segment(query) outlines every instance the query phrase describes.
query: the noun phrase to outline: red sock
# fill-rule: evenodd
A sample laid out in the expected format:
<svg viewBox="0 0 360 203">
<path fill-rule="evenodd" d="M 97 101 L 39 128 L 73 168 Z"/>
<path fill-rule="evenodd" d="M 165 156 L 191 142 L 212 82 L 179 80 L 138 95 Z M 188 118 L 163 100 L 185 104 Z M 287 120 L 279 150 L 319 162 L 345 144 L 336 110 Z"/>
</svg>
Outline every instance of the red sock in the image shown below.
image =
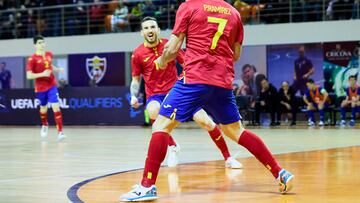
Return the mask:
<svg viewBox="0 0 360 203">
<path fill-rule="evenodd" d="M 41 124 L 47 126 L 48 126 L 47 113 L 44 113 L 40 112 Z"/>
<path fill-rule="evenodd" d="M 209 131 L 209 134 L 211 138 L 216 145 L 220 150 L 225 160 L 227 160 L 230 156 L 230 154 L 228 148 L 224 139 L 218 126 L 217 126 L 211 131 Z"/>
<path fill-rule="evenodd" d="M 55 121 L 57 125 L 56 125 L 58 132 L 62 132 L 63 121 L 62 120 L 62 115 L 61 111 L 57 111 L 59 112 L 54 112 L 54 115 Z"/>
<path fill-rule="evenodd" d="M 150 119 L 150 123 L 152 124 L 156 121 L 154 119 Z"/>
<path fill-rule="evenodd" d="M 241 135 L 239 139 L 238 143 L 243 146 L 257 158 L 268 170 L 270 170 L 274 177 L 277 178 L 278 174 L 281 169 L 280 165 L 278 163 L 273 156 L 262 140 L 255 134 L 249 130 L 245 130 Z"/>
<path fill-rule="evenodd" d="M 169 135 L 169 146 L 177 146 L 176 142 L 175 141 L 171 135 Z"/>
<path fill-rule="evenodd" d="M 154 132 L 150 141 L 149 147 L 144 169 L 142 181 L 141 182 L 142 186 L 146 187 L 150 187 L 150 186 L 155 184 L 159 169 L 161 164 L 165 158 L 167 151 L 168 144 L 169 140 L 169 134 L 165 132 Z"/>
</svg>

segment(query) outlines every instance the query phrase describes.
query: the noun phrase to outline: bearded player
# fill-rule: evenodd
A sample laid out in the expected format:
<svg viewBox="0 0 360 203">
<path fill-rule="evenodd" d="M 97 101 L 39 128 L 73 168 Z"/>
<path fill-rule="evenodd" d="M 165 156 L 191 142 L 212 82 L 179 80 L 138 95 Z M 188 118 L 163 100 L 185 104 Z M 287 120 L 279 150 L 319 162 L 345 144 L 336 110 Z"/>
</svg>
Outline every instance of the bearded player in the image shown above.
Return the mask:
<svg viewBox="0 0 360 203">
<path fill-rule="evenodd" d="M 140 107 L 137 97 L 139 91 L 140 78 L 141 74 L 145 83 L 146 96 L 147 96 L 146 108 L 152 121 L 156 119 L 160 110 L 160 106 L 166 95 L 177 80 L 177 73 L 175 60 L 169 62 L 166 69 L 162 70 L 157 67 L 154 62 L 162 53 L 165 45 L 168 40 L 159 38 L 160 31 L 156 19 L 151 17 L 145 17 L 141 23 L 141 34 L 144 39 L 144 43 L 139 46 L 134 50 L 131 61 L 132 65 L 132 79 L 130 93 L 131 91 L 131 103 L 132 107 L 136 108 Z M 221 151 L 225 161 L 225 166 L 229 168 L 242 168 L 242 165 L 235 158 L 231 157 L 228 149 L 220 130 L 212 120 L 207 115 L 203 109 L 202 114 L 194 118 L 194 119 L 198 124 L 209 132 L 211 138 Z M 169 136 L 169 145 L 168 167 L 175 167 L 178 163 L 178 155 L 180 148 L 178 144 L 174 140 L 172 136 Z M 184 53 L 181 49 L 176 59 L 180 64 L 184 64 Z"/>
</svg>

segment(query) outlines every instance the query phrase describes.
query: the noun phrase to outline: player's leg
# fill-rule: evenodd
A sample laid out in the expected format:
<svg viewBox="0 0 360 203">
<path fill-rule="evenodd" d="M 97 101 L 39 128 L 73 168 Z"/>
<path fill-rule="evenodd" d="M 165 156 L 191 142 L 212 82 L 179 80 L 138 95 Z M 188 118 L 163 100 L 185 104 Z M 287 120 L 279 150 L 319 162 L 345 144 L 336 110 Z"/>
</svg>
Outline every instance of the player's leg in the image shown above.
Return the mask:
<svg viewBox="0 0 360 203">
<path fill-rule="evenodd" d="M 356 113 L 358 106 L 356 101 L 352 101 L 351 104 L 351 117 L 349 125 L 352 126 L 354 126 L 355 125 Z"/>
<path fill-rule="evenodd" d="M 257 135 L 250 131 L 244 128 L 240 121 L 241 117 L 238 111 L 234 97 L 231 90 L 227 90 L 222 88 L 217 88 L 216 94 L 219 98 L 214 98 L 216 102 L 211 103 L 209 106 L 205 106 L 210 110 L 211 115 L 221 124 L 220 126 L 224 133 L 226 135 L 231 139 L 237 143 L 243 146 L 257 158 L 273 175 L 277 179 L 279 178 L 280 183 L 282 184 L 280 188 L 280 192 L 286 192 L 291 188 L 290 181 L 293 177 L 293 175 L 285 170 L 283 170 L 264 143 Z"/>
<path fill-rule="evenodd" d="M 150 119 L 152 124 L 153 124 L 159 113 L 160 108 L 161 104 L 165 97 L 165 95 L 155 95 L 153 96 L 148 98 L 148 100 L 146 108 L 149 114 Z M 176 142 L 175 141 L 171 135 L 169 138 L 169 146 L 177 146 Z"/>
<path fill-rule="evenodd" d="M 349 105 L 349 102 L 347 100 L 343 100 L 341 104 L 340 110 L 341 114 L 341 117 L 340 126 L 345 126 L 346 124 L 346 109 Z"/>
<path fill-rule="evenodd" d="M 243 168 L 242 164 L 239 162 L 233 157 L 231 157 L 227 145 L 223 136 L 222 135 L 221 131 L 214 121 L 213 121 L 203 109 L 201 109 L 194 114 L 193 119 L 197 124 L 206 130 L 207 130 L 211 138 L 216 145 L 220 150 L 224 158 L 225 162 L 225 167 L 236 169 L 239 168 Z"/>
<path fill-rule="evenodd" d="M 221 125 L 221 129 L 222 129 L 225 135 L 226 135 L 234 141 L 246 148 L 250 152 L 271 172 L 275 179 L 279 181 L 280 188 L 279 189 L 280 192 L 285 193 L 289 191 L 292 187 L 292 182 L 294 177 L 293 174 L 282 168 L 265 144 L 256 134 L 244 128 L 240 121 L 234 123 L 225 125 Z"/>
<path fill-rule="evenodd" d="M 311 102 L 312 105 L 308 105 L 307 107 L 308 119 L 308 126 L 314 126 L 315 124 L 314 110 L 315 110 L 314 106 L 315 104 Z"/>
<path fill-rule="evenodd" d="M 120 200 L 125 201 L 140 201 L 156 199 L 157 197 L 155 184 L 160 166 L 166 155 L 169 138 L 171 132 L 180 122 L 184 122 L 190 120 L 197 109 L 203 105 L 204 100 L 209 93 L 210 92 L 207 85 L 188 85 L 184 84 L 180 81 L 176 82 L 176 83 L 163 102 L 160 108 L 159 115 L 153 125 L 152 136 L 150 142 L 141 184 L 137 185 L 134 189 L 120 197 Z"/>
<path fill-rule="evenodd" d="M 51 104 L 52 109 L 54 114 L 54 118 L 56 125 L 58 133 L 58 141 L 60 141 L 66 138 L 65 134 L 63 132 L 63 120 L 62 113 L 60 107 L 59 100 L 59 96 L 58 92 L 57 87 L 53 87 L 48 91 L 48 95 L 49 101 Z"/>
<path fill-rule="evenodd" d="M 41 137 L 43 138 L 47 137 L 48 133 L 48 121 L 47 117 L 48 105 L 47 107 L 48 102 L 47 93 L 45 92 L 39 92 L 35 94 L 37 98 L 40 102 L 40 110 L 39 110 L 41 121 L 42 127 L 40 133 Z"/>
<path fill-rule="evenodd" d="M 149 116 L 152 124 L 155 120 L 158 117 L 161 104 L 164 99 L 166 95 L 154 95 L 150 97 L 149 96 L 147 103 L 146 108 L 149 114 Z M 181 146 L 177 145 L 177 144 L 171 135 L 169 137 L 169 148 L 168 146 L 169 153 L 167 163 L 168 161 L 167 165 L 170 167 L 176 167 L 178 164 L 179 160 L 178 155 L 179 157 L 180 147 Z"/>
<path fill-rule="evenodd" d="M 317 107 L 317 108 L 319 112 L 320 117 L 318 125 L 320 126 L 324 126 L 325 122 L 324 124 L 325 116 L 325 110 L 324 110 L 326 106 L 325 105 L 323 102 L 322 104 L 318 104 Z"/>
</svg>

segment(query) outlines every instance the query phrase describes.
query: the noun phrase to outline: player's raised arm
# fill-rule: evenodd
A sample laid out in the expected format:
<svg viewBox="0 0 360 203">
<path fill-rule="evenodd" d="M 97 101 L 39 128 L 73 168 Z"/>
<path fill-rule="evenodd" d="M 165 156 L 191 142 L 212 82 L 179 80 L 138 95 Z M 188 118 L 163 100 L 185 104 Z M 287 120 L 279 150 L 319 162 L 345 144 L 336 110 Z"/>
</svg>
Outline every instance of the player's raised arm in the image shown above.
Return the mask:
<svg viewBox="0 0 360 203">
<path fill-rule="evenodd" d="M 171 36 L 169 40 L 166 44 L 164 48 L 164 50 L 162 56 L 161 56 L 154 62 L 160 67 L 158 68 L 162 69 L 166 68 L 167 63 L 173 60 L 177 57 L 177 54 L 184 40 L 185 36 L 185 34 L 183 33 L 179 33 L 178 36 L 173 34 Z"/>
</svg>

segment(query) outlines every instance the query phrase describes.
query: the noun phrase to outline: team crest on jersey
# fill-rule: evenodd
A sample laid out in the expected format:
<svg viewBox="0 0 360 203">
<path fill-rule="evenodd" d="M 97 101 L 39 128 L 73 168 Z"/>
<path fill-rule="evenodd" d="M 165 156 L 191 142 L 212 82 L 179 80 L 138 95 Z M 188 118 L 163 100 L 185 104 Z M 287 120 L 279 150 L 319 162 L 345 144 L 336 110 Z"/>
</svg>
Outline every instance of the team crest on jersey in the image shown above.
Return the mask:
<svg viewBox="0 0 360 203">
<path fill-rule="evenodd" d="M 90 58 L 86 58 L 86 68 L 89 78 L 97 80 L 96 81 L 96 83 L 99 83 L 104 76 L 107 68 L 107 61 L 105 57 L 101 58 L 95 55 L 94 57 Z"/>
</svg>

